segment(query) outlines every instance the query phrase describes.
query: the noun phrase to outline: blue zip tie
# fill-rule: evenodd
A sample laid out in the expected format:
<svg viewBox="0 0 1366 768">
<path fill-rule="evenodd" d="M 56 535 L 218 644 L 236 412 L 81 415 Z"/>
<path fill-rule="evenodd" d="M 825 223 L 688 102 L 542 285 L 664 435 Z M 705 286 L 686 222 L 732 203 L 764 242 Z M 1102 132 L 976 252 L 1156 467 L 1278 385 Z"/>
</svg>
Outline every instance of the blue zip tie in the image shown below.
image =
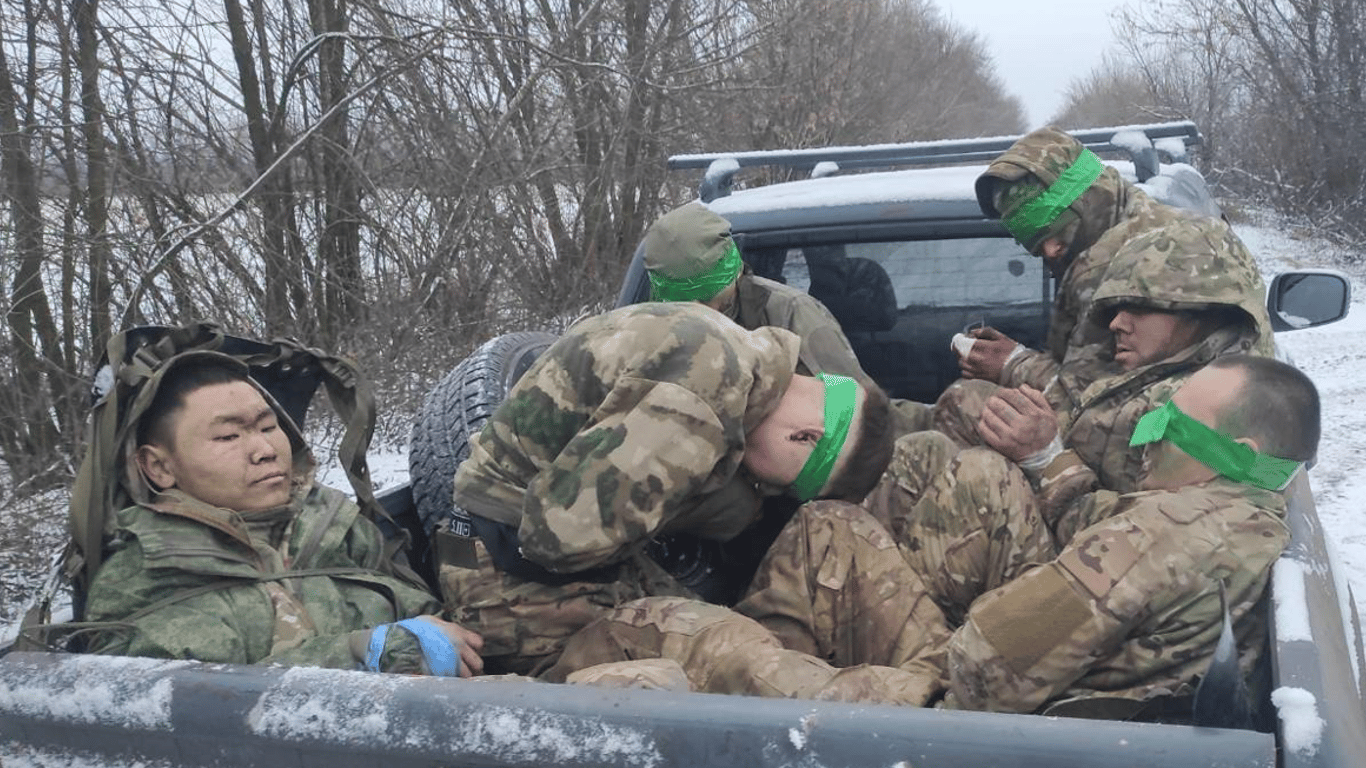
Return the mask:
<svg viewBox="0 0 1366 768">
<path fill-rule="evenodd" d="M 364 663 L 364 669 L 373 672 L 380 672 L 380 660 L 390 626 L 389 624 L 380 624 L 372 629 L 366 657 Z"/>
<path fill-rule="evenodd" d="M 460 658 L 456 648 L 447 635 L 437 625 L 418 618 L 412 618 L 397 622 L 397 626 L 403 627 L 416 636 L 422 650 L 430 675 L 455 677 L 459 675 L 460 665 Z"/>
</svg>

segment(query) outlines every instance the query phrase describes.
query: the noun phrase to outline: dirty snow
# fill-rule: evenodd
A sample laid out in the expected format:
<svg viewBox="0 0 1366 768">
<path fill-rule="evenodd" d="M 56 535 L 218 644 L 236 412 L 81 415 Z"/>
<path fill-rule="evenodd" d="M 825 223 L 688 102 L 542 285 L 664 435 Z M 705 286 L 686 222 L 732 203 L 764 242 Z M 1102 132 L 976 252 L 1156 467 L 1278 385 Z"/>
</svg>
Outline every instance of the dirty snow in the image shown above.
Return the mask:
<svg viewBox="0 0 1366 768">
<path fill-rule="evenodd" d="M 450 721 L 459 726 L 437 731 L 429 728 L 430 719 L 408 720 L 394 702 L 404 686 L 424 686 L 427 681 L 417 678 L 313 668 L 291 668 L 257 701 L 248 718 L 251 729 L 261 735 L 284 740 L 353 740 L 357 743 L 384 741 L 405 744 L 423 750 L 453 754 L 495 754 L 508 761 L 532 764 L 585 763 L 618 764 L 629 760 L 633 765 L 650 766 L 663 762 L 649 731 L 604 722 L 595 724 L 579 718 L 532 708 L 489 705 L 476 711 L 450 704 Z M 442 706 L 441 697 L 434 697 L 432 706 Z M 536 739 L 527 739 L 527 733 L 536 733 Z"/>
<path fill-rule="evenodd" d="M 143 730 L 171 730 L 171 680 L 165 673 L 190 663 L 126 657 L 89 657 L 73 656 L 59 665 L 33 664 L 13 659 L 6 660 L 5 674 L 0 677 L 0 711 L 30 713 L 43 718 L 64 722 L 110 725 L 119 728 L 135 728 Z"/>
</svg>

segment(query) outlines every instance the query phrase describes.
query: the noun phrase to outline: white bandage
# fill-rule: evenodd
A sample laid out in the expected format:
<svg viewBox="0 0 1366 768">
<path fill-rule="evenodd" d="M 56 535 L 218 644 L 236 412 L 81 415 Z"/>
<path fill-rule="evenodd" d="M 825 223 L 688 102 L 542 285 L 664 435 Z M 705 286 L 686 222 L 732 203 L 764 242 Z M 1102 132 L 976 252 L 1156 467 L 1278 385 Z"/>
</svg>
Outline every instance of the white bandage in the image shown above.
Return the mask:
<svg viewBox="0 0 1366 768">
<path fill-rule="evenodd" d="M 957 333 L 953 335 L 951 342 L 951 348 L 960 358 L 965 359 L 969 357 L 972 348 L 976 341 L 976 339 L 963 333 Z"/>
<path fill-rule="evenodd" d="M 1060 438 L 1055 434 L 1050 443 L 1039 451 L 1021 459 L 1017 464 L 1027 473 L 1036 476 L 1042 472 L 1063 450 Z"/>
</svg>

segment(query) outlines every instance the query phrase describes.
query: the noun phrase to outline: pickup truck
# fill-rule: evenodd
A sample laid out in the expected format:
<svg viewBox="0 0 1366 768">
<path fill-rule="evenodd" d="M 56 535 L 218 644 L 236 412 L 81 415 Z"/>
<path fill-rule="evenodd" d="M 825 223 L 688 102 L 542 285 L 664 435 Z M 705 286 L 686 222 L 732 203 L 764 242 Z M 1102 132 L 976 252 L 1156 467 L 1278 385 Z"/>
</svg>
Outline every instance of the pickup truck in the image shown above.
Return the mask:
<svg viewBox="0 0 1366 768">
<path fill-rule="evenodd" d="M 1217 727 L 1220 718 L 1194 712 L 1158 724 L 637 690 L 614 690 L 524 682 L 424 678 L 305 668 L 290 669 L 19 651 L 0 657 L 0 761 L 6 766 L 386 766 L 900 766 L 911 768 L 1018 766 L 1349 768 L 1366 765 L 1363 637 L 1351 591 L 1325 543 L 1308 480 L 1302 475 L 1287 491 L 1292 542 L 1275 567 L 1267 601 L 1269 635 L 1259 699 L 1248 703 L 1261 730 Z M 746 261 L 757 273 L 808 289 L 813 264 L 828 259 L 859 260 L 873 280 L 845 300 L 828 299 L 866 369 L 894 396 L 931 402 L 958 374 L 947 340 L 967 324 L 983 320 L 1029 345 L 1041 346 L 1054 286 L 1042 266 L 978 209 L 971 184 L 983 165 L 1018 137 L 961 141 L 674 157 L 671 167 L 703 170 L 700 198 L 729 220 Z M 461 534 L 462 512 L 451 505 L 450 479 L 469 442 L 509 388 L 555 337 L 543 332 L 518 332 L 492 339 L 455 367 L 430 393 L 413 430 L 410 483 L 381 494 L 378 499 L 414 541 L 414 562 L 430 570 L 430 541 L 438 524 Z M 1200 135 L 1189 122 L 1090 130 L 1074 134 L 1122 172 L 1164 202 L 1220 215 L 1199 173 L 1181 160 Z M 1277 331 L 1331 322 L 1344 316 L 1349 298 L 1347 280 L 1329 271 L 1277 275 L 1266 298 Z M 731 191 L 739 170 L 760 164 L 810 174 L 808 178 Z M 648 283 L 637 251 L 620 290 L 618 305 L 645 300 Z M 658 552 L 676 573 L 706 569 L 676 542 L 662 542 Z M 1217 657 L 1207 678 L 1219 679 Z"/>
</svg>

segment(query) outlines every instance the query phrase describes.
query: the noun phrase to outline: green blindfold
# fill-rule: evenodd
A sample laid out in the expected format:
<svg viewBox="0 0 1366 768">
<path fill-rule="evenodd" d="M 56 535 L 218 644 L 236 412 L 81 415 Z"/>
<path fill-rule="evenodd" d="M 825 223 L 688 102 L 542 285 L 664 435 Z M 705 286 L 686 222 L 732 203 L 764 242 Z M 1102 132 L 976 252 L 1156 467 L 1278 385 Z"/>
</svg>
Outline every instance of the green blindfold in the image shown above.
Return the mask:
<svg viewBox="0 0 1366 768">
<path fill-rule="evenodd" d="M 845 443 L 854 415 L 858 390 L 858 385 L 852 378 L 821 373 L 818 377 L 824 385 L 825 392 L 824 407 L 824 431 L 791 487 L 792 493 L 803 502 L 813 499 L 826 484 Z"/>
<path fill-rule="evenodd" d="M 743 265 L 738 248 L 731 241 L 724 256 L 720 259 L 707 271 L 689 278 L 671 278 L 656 270 L 649 271 L 648 275 L 651 285 L 651 300 L 663 302 L 704 301 L 710 300 L 732 283 L 741 272 Z"/>
<path fill-rule="evenodd" d="M 1211 428 L 1181 412 L 1171 401 L 1148 413 L 1137 422 L 1130 443 L 1133 447 L 1161 440 L 1169 441 L 1193 458 L 1229 479 L 1274 491 L 1284 490 L 1303 463 L 1255 452 L 1251 447 Z"/>
<path fill-rule="evenodd" d="M 1040 194 L 1002 219 L 1004 226 L 1018 242 L 1033 247 L 1042 234 L 1101 174 L 1103 166 L 1098 157 L 1088 149 L 1083 148 L 1076 160 L 1060 174 L 1057 180 Z"/>
</svg>

